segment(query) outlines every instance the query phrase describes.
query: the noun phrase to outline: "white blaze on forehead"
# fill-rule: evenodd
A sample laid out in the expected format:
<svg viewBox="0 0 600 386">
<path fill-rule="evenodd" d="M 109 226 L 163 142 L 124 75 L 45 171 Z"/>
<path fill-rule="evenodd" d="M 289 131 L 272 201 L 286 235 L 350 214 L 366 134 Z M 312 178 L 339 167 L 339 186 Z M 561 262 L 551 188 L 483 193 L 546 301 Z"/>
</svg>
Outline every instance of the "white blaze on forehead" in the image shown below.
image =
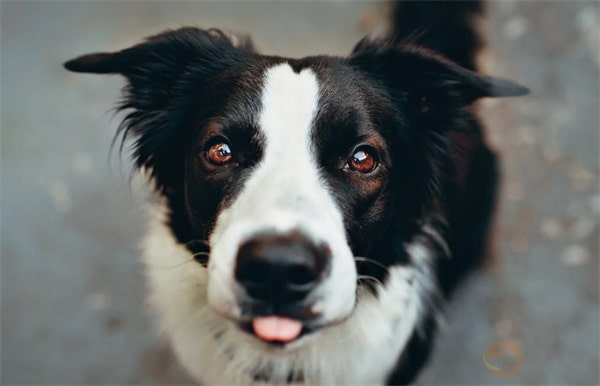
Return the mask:
<svg viewBox="0 0 600 386">
<path fill-rule="evenodd" d="M 263 156 L 254 173 L 249 179 L 238 201 L 253 218 L 256 227 L 265 227 L 267 231 L 285 232 L 297 227 L 316 240 L 322 239 L 321 227 L 326 227 L 328 231 L 336 230 L 340 237 L 344 235 L 342 216 L 327 187 L 321 177 L 312 135 L 315 117 L 318 111 L 319 85 L 316 75 L 311 69 L 307 68 L 297 73 L 287 64 L 280 64 L 267 70 L 265 74 L 265 84 L 262 96 L 262 107 L 259 117 L 259 127 L 265 142 Z"/>
<path fill-rule="evenodd" d="M 254 179 L 262 184 L 261 199 L 266 211 L 281 212 L 282 218 L 278 221 L 268 221 L 284 230 L 285 226 L 293 226 L 288 221 L 299 222 L 301 217 L 312 215 L 322 218 L 326 216 L 331 223 L 343 227 L 341 214 L 320 175 L 316 151 L 312 138 L 314 122 L 318 110 L 319 92 L 319 85 L 316 75 L 311 69 L 307 68 L 297 73 L 287 64 L 281 64 L 267 70 L 265 74 L 265 86 L 262 96 L 262 108 L 259 119 L 259 127 L 265 140 L 264 154 Z M 294 219 L 287 217 L 283 212 L 290 214 Z M 310 237 L 311 229 L 307 229 Z"/>
<path fill-rule="evenodd" d="M 316 154 L 312 141 L 313 123 L 318 109 L 319 85 L 315 73 L 309 68 L 297 73 L 286 63 L 269 68 L 264 75 L 265 81 L 261 99 L 261 110 L 258 118 L 259 130 L 264 140 L 263 155 L 247 180 L 239 195 L 217 220 L 216 235 L 221 231 L 232 232 L 219 226 L 225 218 L 230 226 L 244 226 L 245 232 L 258 233 L 262 231 L 284 232 L 299 228 L 316 239 L 320 239 L 319 227 L 332 227 L 342 235 L 344 234 L 342 216 L 326 185 L 321 178 Z M 252 225 L 242 224 L 244 220 L 251 221 Z M 241 237 L 251 236 L 246 234 Z"/>
<path fill-rule="evenodd" d="M 316 76 L 310 69 L 305 69 L 299 73 L 295 73 L 289 65 L 283 64 L 268 70 L 265 76 L 266 82 L 262 100 L 263 109 L 260 118 L 260 128 L 264 132 L 267 143 L 265 157 L 269 158 L 276 157 L 288 157 L 293 155 L 304 156 L 310 156 L 309 151 L 311 146 L 310 136 L 313 120 L 317 110 L 319 86 Z M 304 158 L 305 162 L 313 161 Z"/>
<path fill-rule="evenodd" d="M 233 271 L 238 248 L 245 241 L 260 233 L 274 233 L 283 234 L 295 230 L 301 231 L 317 245 L 326 244 L 332 252 L 331 268 L 322 288 L 325 315 L 337 317 L 350 311 L 354 303 L 355 273 L 353 257 L 346 239 L 343 219 L 340 209 L 320 175 L 317 157 L 312 138 L 314 122 L 318 110 L 319 94 L 319 82 L 314 72 L 308 68 L 296 73 L 286 62 L 267 69 L 264 75 L 264 86 L 261 98 L 261 110 L 258 117 L 258 128 L 264 141 L 262 158 L 245 181 L 241 191 L 231 204 L 218 215 L 216 225 L 210 239 L 211 255 L 209 266 L 213 279 L 209 287 L 209 298 L 214 306 L 230 303 L 235 299 L 232 290 L 234 286 Z"/>
</svg>

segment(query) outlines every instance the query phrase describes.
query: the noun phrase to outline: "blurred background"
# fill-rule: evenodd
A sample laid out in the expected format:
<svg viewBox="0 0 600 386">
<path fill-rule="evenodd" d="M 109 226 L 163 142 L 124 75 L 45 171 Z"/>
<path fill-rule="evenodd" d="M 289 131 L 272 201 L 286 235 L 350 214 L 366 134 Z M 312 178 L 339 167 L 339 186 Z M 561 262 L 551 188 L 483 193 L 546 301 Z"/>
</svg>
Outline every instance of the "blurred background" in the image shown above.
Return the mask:
<svg viewBox="0 0 600 386">
<path fill-rule="evenodd" d="M 63 61 L 87 52 L 121 49 L 165 28 L 189 25 L 249 33 L 262 52 L 296 57 L 320 53 L 345 55 L 364 34 L 385 29 L 385 2 L 328 1 L 324 2 L 64 2 L 2 1 L 0 5 L 2 206 L 1 211 L 1 384 L 182 384 L 191 382 L 177 364 L 164 340 L 155 331 L 154 318 L 145 308 L 143 275 L 136 247 L 144 230 L 144 192 L 130 176 L 131 167 L 127 156 L 109 155 L 109 147 L 120 118 L 110 111 L 124 82 L 121 78 L 71 74 L 61 68 Z M 599 384 L 599 362 L 599 162 L 600 10 L 598 1 L 501 1 L 490 1 L 485 28 L 489 46 L 482 58 L 485 72 L 514 79 L 531 88 L 532 94 L 526 98 L 485 101 L 482 106 L 490 141 L 502 156 L 503 179 L 492 260 L 487 269 L 468 281 L 448 309 L 445 328 L 441 331 L 433 360 L 417 382 L 424 384 Z M 523 355 L 522 368 L 505 378 L 496 376 L 484 363 L 486 348 L 498 341 L 511 343 Z"/>
</svg>

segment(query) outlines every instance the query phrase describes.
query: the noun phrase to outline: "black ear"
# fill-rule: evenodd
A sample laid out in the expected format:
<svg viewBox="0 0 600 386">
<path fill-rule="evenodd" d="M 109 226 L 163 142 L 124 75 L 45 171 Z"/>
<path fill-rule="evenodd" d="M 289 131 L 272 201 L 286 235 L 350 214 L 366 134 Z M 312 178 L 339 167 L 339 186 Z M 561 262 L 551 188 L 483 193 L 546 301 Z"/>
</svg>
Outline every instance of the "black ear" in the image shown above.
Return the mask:
<svg viewBox="0 0 600 386">
<path fill-rule="evenodd" d="M 124 97 L 117 109 L 129 111 L 119 128 L 124 140 L 130 135 L 136 139 L 133 154 L 137 167 L 144 167 L 152 173 L 159 188 L 172 188 L 176 176 L 171 175 L 172 165 L 181 152 L 172 150 L 181 143 L 182 129 L 188 123 L 182 121 L 189 116 L 186 112 L 198 107 L 174 102 L 185 87 L 195 90 L 202 90 L 203 83 L 226 69 L 243 64 L 249 56 L 253 45 L 248 41 L 237 42 L 240 48 L 235 46 L 231 39 L 218 30 L 202 30 L 188 27 L 164 32 L 149 38 L 137 45 L 114 53 L 95 53 L 82 56 L 64 63 L 66 69 L 76 72 L 108 74 L 123 74 L 129 82 L 124 89 Z M 187 104 L 198 103 L 193 97 Z"/>
<path fill-rule="evenodd" d="M 441 92 L 458 92 L 465 103 L 469 103 L 479 98 L 488 97 L 520 96 L 529 93 L 528 89 L 509 80 L 485 76 L 461 67 L 440 55 L 425 48 L 408 45 L 391 46 L 363 39 L 355 48 L 348 60 L 382 82 L 400 91 L 421 94 L 425 97 L 432 93 Z"/>
<path fill-rule="evenodd" d="M 142 43 L 114 53 L 95 53 L 84 55 L 68 61 L 64 65 L 66 69 L 75 72 L 104 74 L 109 73 L 117 73 L 126 74 L 130 72 L 136 67 L 153 62 L 168 62 L 180 65 L 195 58 L 202 58 L 209 59 L 218 57 L 220 53 L 226 52 L 234 46 L 234 42 L 222 32 L 216 29 L 203 30 L 192 27 L 186 27 L 176 30 L 169 30 L 148 38 Z M 242 50 L 250 52 L 254 50 L 252 43 L 247 37 L 239 37 L 236 46 Z"/>
<path fill-rule="evenodd" d="M 207 76 L 219 69 L 219 65 L 228 60 L 234 60 L 247 48 L 251 48 L 251 43 L 243 42 L 243 49 L 236 48 L 228 37 L 218 30 L 202 30 L 190 27 L 174 30 L 170 30 L 148 38 L 142 43 L 114 53 L 93 53 L 67 61 L 64 65 L 66 69 L 76 72 L 105 74 L 116 73 L 121 74 L 128 78 L 130 85 L 128 91 L 132 98 L 139 98 L 139 104 L 127 106 L 137 108 L 149 108 L 159 106 L 170 94 L 174 85 L 193 63 L 198 71 L 205 71 Z"/>
</svg>

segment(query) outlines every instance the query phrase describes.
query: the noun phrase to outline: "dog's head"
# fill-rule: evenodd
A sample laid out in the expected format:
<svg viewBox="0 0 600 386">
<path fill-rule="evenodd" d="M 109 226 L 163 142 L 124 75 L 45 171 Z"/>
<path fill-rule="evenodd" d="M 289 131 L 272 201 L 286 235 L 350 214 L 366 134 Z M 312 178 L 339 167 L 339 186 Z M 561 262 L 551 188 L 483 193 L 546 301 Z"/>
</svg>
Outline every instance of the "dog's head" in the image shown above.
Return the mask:
<svg viewBox="0 0 600 386">
<path fill-rule="evenodd" d="M 135 138 L 134 157 L 137 166 L 147 170 L 170 208 L 170 225 L 179 242 L 196 254 L 208 270 L 208 301 L 214 310 L 264 341 L 290 343 L 305 334 L 345 320 L 355 308 L 357 285 L 370 280 L 383 280 L 384 267 L 403 263 L 403 245 L 421 221 L 423 212 L 435 205 L 443 184 L 449 155 L 447 134 L 470 117 L 469 106 L 478 97 L 521 95 L 526 90 L 508 81 L 486 77 L 464 69 L 424 49 L 362 40 L 348 58 L 318 57 L 291 59 L 255 54 L 247 41 L 238 46 L 218 31 L 186 28 L 154 36 L 139 45 L 114 53 L 91 54 L 67 62 L 66 68 L 79 72 L 123 74 L 129 80 L 121 108 L 129 110 L 122 126 L 124 133 Z"/>
</svg>

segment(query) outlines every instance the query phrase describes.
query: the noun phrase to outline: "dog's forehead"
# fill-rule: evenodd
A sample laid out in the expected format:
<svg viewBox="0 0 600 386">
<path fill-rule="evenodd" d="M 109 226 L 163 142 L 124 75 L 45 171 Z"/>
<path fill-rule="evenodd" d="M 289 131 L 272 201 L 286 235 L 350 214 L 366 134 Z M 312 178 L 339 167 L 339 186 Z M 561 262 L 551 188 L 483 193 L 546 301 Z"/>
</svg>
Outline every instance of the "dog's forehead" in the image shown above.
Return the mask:
<svg viewBox="0 0 600 386">
<path fill-rule="evenodd" d="M 357 79 L 357 74 L 333 58 L 308 58 L 277 63 L 265 67 L 261 75 L 261 126 L 267 124 L 283 129 L 289 126 L 310 128 L 310 133 L 320 136 L 323 132 L 329 133 L 332 128 L 344 131 L 348 134 L 357 135 L 369 119 L 370 102 L 365 97 L 364 83 Z"/>
<path fill-rule="evenodd" d="M 261 104 L 262 106 L 259 119 L 260 128 L 267 136 L 267 140 L 281 139 L 286 141 L 288 145 L 301 144 L 305 141 L 314 120 L 319 100 L 319 83 L 313 69 L 305 68 L 298 71 L 294 70 L 288 63 L 280 63 L 265 70 L 264 77 L 264 87 L 262 91 Z"/>
<path fill-rule="evenodd" d="M 210 121 L 215 117 L 220 117 L 221 126 L 227 135 L 244 130 L 259 143 L 267 137 L 284 139 L 282 134 L 286 133 L 287 146 L 294 145 L 289 135 L 296 134 L 310 139 L 318 149 L 327 142 L 337 142 L 342 138 L 349 140 L 363 136 L 375 129 L 371 117 L 375 100 L 368 96 L 369 84 L 355 71 L 338 58 L 322 57 L 295 59 L 260 57 L 241 68 L 232 69 L 216 79 L 212 92 L 203 98 L 202 120 Z"/>
</svg>

